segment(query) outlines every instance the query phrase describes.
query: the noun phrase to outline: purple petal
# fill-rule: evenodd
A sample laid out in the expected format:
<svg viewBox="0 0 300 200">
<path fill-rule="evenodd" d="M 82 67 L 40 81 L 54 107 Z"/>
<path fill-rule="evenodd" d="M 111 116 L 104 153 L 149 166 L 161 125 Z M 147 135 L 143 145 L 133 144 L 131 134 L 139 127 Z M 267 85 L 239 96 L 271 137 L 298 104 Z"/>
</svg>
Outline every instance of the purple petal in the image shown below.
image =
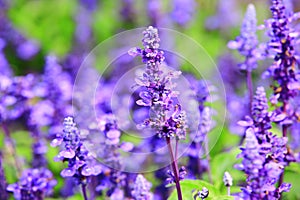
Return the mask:
<svg viewBox="0 0 300 200">
<path fill-rule="evenodd" d="M 61 144 L 63 140 L 62 138 L 57 138 L 53 140 L 52 141 L 50 144 L 52 147 L 55 147 Z"/>
<path fill-rule="evenodd" d="M 246 127 L 253 125 L 253 122 L 251 121 L 246 121 L 240 120 L 242 121 L 238 121 L 237 124 L 241 126 Z"/>
<path fill-rule="evenodd" d="M 241 44 L 240 42 L 234 41 L 230 41 L 229 43 L 228 41 L 227 47 L 231 49 L 236 49 L 240 48 Z"/>
<path fill-rule="evenodd" d="M 11 184 L 9 185 L 8 185 L 6 189 L 8 190 L 6 191 L 14 192 L 18 187 L 18 185 L 16 184 Z"/>
<path fill-rule="evenodd" d="M 67 150 L 62 151 L 58 154 L 61 156 L 67 158 L 73 158 L 75 156 L 75 152 L 71 149 L 67 149 Z"/>
<path fill-rule="evenodd" d="M 95 176 L 101 173 L 102 171 L 102 167 L 99 165 L 97 165 L 92 168 L 94 168 L 93 172 L 93 176 L 94 174 Z"/>
<path fill-rule="evenodd" d="M 115 139 L 106 140 L 106 143 L 110 145 L 117 145 L 119 142 L 120 141 L 119 138 L 115 138 Z"/>
<path fill-rule="evenodd" d="M 86 166 L 82 169 L 82 172 L 81 170 L 82 175 L 87 176 L 91 176 L 93 173 L 93 168 Z"/>
<path fill-rule="evenodd" d="M 282 114 L 284 113 L 280 114 L 279 114 L 275 116 L 274 121 L 274 122 L 278 122 L 284 120 L 286 118 L 286 114 Z"/>
<path fill-rule="evenodd" d="M 61 174 L 62 177 L 71 177 L 75 174 L 75 170 L 71 168 L 67 168 L 63 170 L 62 170 L 60 174 Z"/>
<path fill-rule="evenodd" d="M 112 139 L 119 138 L 121 134 L 119 130 L 111 130 L 107 132 L 106 135 L 108 138 Z"/>
<path fill-rule="evenodd" d="M 136 104 L 142 106 L 150 106 L 151 105 L 150 102 L 147 103 L 140 99 L 141 100 L 136 101 Z"/>
</svg>

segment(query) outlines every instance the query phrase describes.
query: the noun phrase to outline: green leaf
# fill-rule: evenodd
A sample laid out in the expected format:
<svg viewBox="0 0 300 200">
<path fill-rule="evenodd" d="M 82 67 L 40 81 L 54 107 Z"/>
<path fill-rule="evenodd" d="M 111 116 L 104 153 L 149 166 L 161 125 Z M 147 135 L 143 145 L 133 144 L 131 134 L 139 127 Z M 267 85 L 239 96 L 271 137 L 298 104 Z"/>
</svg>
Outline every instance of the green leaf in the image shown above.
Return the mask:
<svg viewBox="0 0 300 200">
<path fill-rule="evenodd" d="M 218 196 L 211 199 L 213 200 L 232 200 L 235 198 L 233 196 L 221 195 L 223 196 Z"/>
<path fill-rule="evenodd" d="M 283 193 L 283 199 L 289 199 L 287 200 L 294 199 L 300 199 L 300 192 L 299 194 L 300 188 L 300 183 L 299 185 L 300 175 L 299 171 L 300 165 L 297 163 L 291 163 L 291 165 L 286 168 L 284 176 L 284 182 L 289 183 L 293 184 L 292 185 L 290 192 L 286 193 Z"/>
<path fill-rule="evenodd" d="M 224 186 L 223 179 L 224 172 L 227 171 L 230 173 L 233 179 L 233 187 L 231 187 L 231 191 L 235 193 L 240 192 L 240 188 L 235 186 L 235 185 L 238 181 L 246 179 L 245 178 L 243 172 L 240 171 L 234 168 L 235 163 L 236 165 L 240 161 L 236 158 L 240 151 L 238 148 L 234 148 L 228 152 L 221 153 L 217 155 L 212 159 L 211 164 L 212 177 L 216 187 L 220 190 L 222 194 L 226 194 L 226 187 Z"/>
<path fill-rule="evenodd" d="M 209 191 L 209 196 L 206 200 L 213 199 L 213 197 L 216 197 L 220 195 L 219 192 L 216 187 L 204 181 L 198 180 L 184 180 L 180 182 L 183 198 L 183 199 L 187 200 L 189 199 L 193 199 L 193 191 L 196 190 L 200 190 L 204 187 L 206 187 Z M 177 192 L 176 187 L 172 192 L 168 200 L 177 200 Z"/>
</svg>

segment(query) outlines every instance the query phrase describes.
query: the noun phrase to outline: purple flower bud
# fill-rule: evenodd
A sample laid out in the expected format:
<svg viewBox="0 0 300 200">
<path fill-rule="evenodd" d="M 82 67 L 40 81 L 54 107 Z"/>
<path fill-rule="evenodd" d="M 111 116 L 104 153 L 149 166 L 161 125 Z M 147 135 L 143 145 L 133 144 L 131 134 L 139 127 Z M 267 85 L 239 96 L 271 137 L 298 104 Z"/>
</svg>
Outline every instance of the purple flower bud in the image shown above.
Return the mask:
<svg viewBox="0 0 300 200">
<path fill-rule="evenodd" d="M 224 174 L 223 179 L 224 185 L 227 187 L 229 187 L 233 185 L 233 180 L 230 174 L 228 174 L 230 173 L 226 171 Z"/>
</svg>

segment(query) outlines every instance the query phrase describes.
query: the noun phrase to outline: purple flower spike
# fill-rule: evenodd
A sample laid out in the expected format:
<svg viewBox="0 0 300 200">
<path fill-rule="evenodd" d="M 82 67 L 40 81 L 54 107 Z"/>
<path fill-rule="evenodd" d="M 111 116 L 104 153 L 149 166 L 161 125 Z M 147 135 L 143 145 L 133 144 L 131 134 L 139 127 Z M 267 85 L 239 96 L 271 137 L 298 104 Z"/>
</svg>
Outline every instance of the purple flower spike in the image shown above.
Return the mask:
<svg viewBox="0 0 300 200">
<path fill-rule="evenodd" d="M 244 62 L 240 63 L 240 69 L 244 70 L 251 71 L 257 67 L 257 60 L 261 57 L 259 52 L 257 48 L 258 42 L 256 34 L 257 26 L 256 13 L 254 5 L 250 4 L 249 4 L 247 8 L 247 11 L 244 18 L 243 24 L 242 24 L 240 36 L 237 37 L 236 40 L 228 42 L 228 47 L 231 49 L 237 49 L 241 55 L 245 57 L 245 58 Z"/>
<path fill-rule="evenodd" d="M 268 104 L 265 91 L 263 87 L 258 87 L 256 91 L 252 105 L 252 108 L 251 113 L 254 120 L 254 121 L 258 122 L 258 123 L 263 121 L 268 114 Z"/>
<path fill-rule="evenodd" d="M 143 43 L 144 49 L 135 48 L 129 51 L 129 54 L 133 55 L 137 54 L 132 52 L 140 52 L 139 54 L 142 58 L 144 63 L 146 63 L 146 69 L 142 76 L 136 78 L 136 84 L 146 90 L 141 91 L 139 95 L 141 99 L 139 99 L 136 103 L 141 106 L 149 106 L 153 112 L 153 118 L 147 119 L 141 127 L 149 126 L 157 130 L 157 135 L 160 137 L 176 137 L 180 139 L 185 139 L 186 119 L 185 112 L 181 110 L 181 106 L 173 103 L 179 92 L 174 91 L 175 85 L 172 81 L 180 76 L 181 72 L 168 69 L 163 62 L 164 60 L 163 51 L 159 51 L 160 41 L 157 29 L 150 26 L 142 33 L 144 34 Z"/>
<path fill-rule="evenodd" d="M 89 176 L 95 176 L 101 173 L 101 166 L 95 163 L 95 159 L 90 154 L 83 144 L 82 137 L 73 118 L 71 117 L 66 117 L 64 120 L 64 128 L 62 134 L 58 134 L 56 138 L 52 141 L 51 145 L 54 146 L 60 145 L 63 148 L 55 159 L 55 161 L 61 161 L 68 162 L 68 168 L 61 171 L 61 177 L 72 177 L 76 178 L 77 182 L 84 185 L 87 183 L 86 180 Z"/>
<path fill-rule="evenodd" d="M 274 63 L 270 66 L 268 70 L 265 74 L 272 77 L 275 83 L 273 84 L 274 95 L 278 95 L 278 101 L 287 104 L 290 99 L 294 97 L 298 94 L 298 88 L 299 82 L 297 74 L 298 74 L 298 64 L 295 53 L 295 48 L 297 44 L 297 39 L 299 35 L 296 31 L 292 28 L 291 23 L 293 19 L 286 15 L 286 10 L 285 6 L 281 0 L 272 0 L 271 13 L 272 11 L 272 18 L 267 21 L 267 26 L 270 30 L 269 31 L 270 42 L 268 43 L 269 53 L 274 59 Z"/>
<path fill-rule="evenodd" d="M 280 187 L 276 189 L 276 184 L 283 171 L 284 167 L 287 163 L 287 150 L 286 146 L 287 141 L 287 137 L 278 137 L 268 130 L 271 129 L 271 123 L 278 118 L 281 118 L 274 112 L 269 112 L 268 109 L 267 98 L 263 87 L 258 87 L 253 100 L 252 113 L 252 118 L 247 117 L 248 127 L 246 130 L 246 144 L 244 148 L 241 147 L 242 153 L 238 156 L 243 158 L 242 164 L 235 166 L 240 170 L 241 170 L 247 174 L 247 187 L 242 188 L 241 199 L 278 199 L 285 190 L 280 190 Z"/>
<path fill-rule="evenodd" d="M 146 180 L 143 176 L 144 175 L 138 174 L 135 181 L 132 192 L 131 193 L 134 199 L 137 200 L 151 200 L 153 199 L 153 195 L 150 191 L 152 184 Z"/>
</svg>

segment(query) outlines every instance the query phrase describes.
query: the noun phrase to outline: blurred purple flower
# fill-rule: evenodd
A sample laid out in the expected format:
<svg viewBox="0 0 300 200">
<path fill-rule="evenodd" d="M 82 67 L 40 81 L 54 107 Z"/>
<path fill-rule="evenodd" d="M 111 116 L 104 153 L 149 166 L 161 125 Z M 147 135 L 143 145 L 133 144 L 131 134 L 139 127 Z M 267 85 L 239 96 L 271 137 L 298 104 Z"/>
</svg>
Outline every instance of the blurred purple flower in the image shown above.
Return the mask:
<svg viewBox="0 0 300 200">
<path fill-rule="evenodd" d="M 237 49 L 241 55 L 245 57 L 245 61 L 240 64 L 239 63 L 240 69 L 244 70 L 251 71 L 257 67 L 257 60 L 261 59 L 261 52 L 259 52 L 257 47 L 258 45 L 258 40 L 256 34 L 257 26 L 256 13 L 254 5 L 250 4 L 249 4 L 247 8 L 247 11 L 245 15 L 241 29 L 240 34 L 235 40 L 228 43 L 228 47 L 231 49 Z"/>
<path fill-rule="evenodd" d="M 153 26 L 159 26 L 161 23 L 162 15 L 161 4 L 162 2 L 158 0 L 147 0 L 147 12 L 150 22 Z"/>
<path fill-rule="evenodd" d="M 80 4 L 86 7 L 86 9 L 88 9 L 90 11 L 94 11 L 97 7 L 98 1 L 96 0 L 79 0 Z"/>
<path fill-rule="evenodd" d="M 120 10 L 120 13 L 122 17 L 122 21 L 123 19 L 125 23 L 134 23 L 135 19 L 135 15 L 134 0 L 122 0 L 122 6 Z"/>
<path fill-rule="evenodd" d="M 10 77 L 12 74 L 13 73 L 8 62 L 4 53 L 4 49 L 6 45 L 5 39 L 4 41 L 1 37 L 0 39 L 0 76 L 5 76 Z"/>
<path fill-rule="evenodd" d="M 219 29 L 224 31 L 229 30 L 229 29 L 237 24 L 240 17 L 239 14 L 236 0 L 229 0 L 223 1 L 225 0 L 219 0 L 217 4 L 216 14 L 215 15 L 208 18 L 205 23 L 206 28 L 212 30 Z M 227 23 L 222 23 L 222 22 L 226 22 Z"/>
<path fill-rule="evenodd" d="M 171 16 L 173 20 L 174 21 L 181 26 L 186 26 L 193 18 L 196 12 L 197 7 L 197 3 L 193 0 L 173 0 L 172 4 L 173 6 Z"/>
<path fill-rule="evenodd" d="M 14 193 L 14 198 L 18 200 L 22 200 L 26 199 L 37 200 L 44 199 L 44 197 L 48 196 L 52 193 L 54 185 L 55 186 L 57 182 L 57 181 L 53 179 L 53 176 L 51 172 L 47 169 L 42 168 L 40 169 L 28 169 L 23 172 L 21 177 L 18 183 L 11 184 L 7 186 L 7 190 Z"/>
<path fill-rule="evenodd" d="M 131 193 L 134 199 L 137 200 L 151 200 L 153 199 L 153 195 L 150 191 L 152 184 L 146 180 L 143 176 L 144 175 L 138 174 L 134 183 L 132 192 Z"/>
<path fill-rule="evenodd" d="M 31 164 L 33 168 L 39 168 L 46 167 L 47 165 L 47 160 L 45 156 L 45 155 L 47 152 L 48 148 L 46 142 L 41 139 L 39 139 L 39 140 L 33 143 L 32 145 L 33 157 L 32 162 Z"/>
<path fill-rule="evenodd" d="M 40 48 L 38 44 L 36 43 L 38 42 L 28 40 L 24 42 L 17 47 L 17 53 L 19 57 L 25 60 L 29 60 L 30 59 L 39 52 Z"/>
</svg>

